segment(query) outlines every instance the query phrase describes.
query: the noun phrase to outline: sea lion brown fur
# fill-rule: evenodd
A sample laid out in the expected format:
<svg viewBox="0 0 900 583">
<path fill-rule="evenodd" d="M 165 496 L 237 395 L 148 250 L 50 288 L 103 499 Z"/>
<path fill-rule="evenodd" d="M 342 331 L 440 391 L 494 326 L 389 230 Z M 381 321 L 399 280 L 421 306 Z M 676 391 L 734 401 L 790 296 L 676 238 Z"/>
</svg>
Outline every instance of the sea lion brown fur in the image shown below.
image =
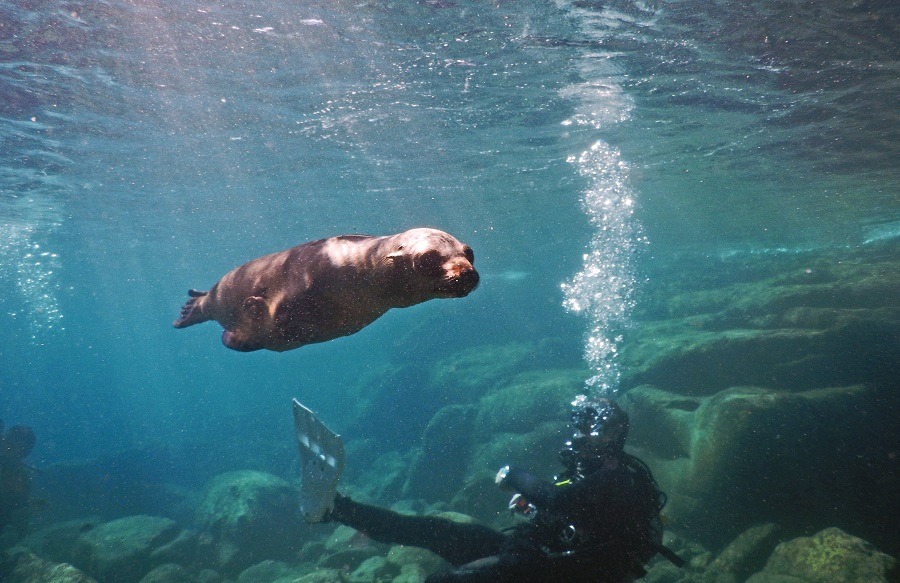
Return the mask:
<svg viewBox="0 0 900 583">
<path fill-rule="evenodd" d="M 407 307 L 435 298 L 454 298 L 467 296 L 478 285 L 479 275 L 473 266 L 474 256 L 471 248 L 444 231 L 427 228 L 417 228 L 394 235 L 379 237 L 356 235 L 339 236 L 307 243 L 253 260 L 227 273 L 207 292 L 189 290 L 189 297 L 173 327 L 182 328 L 214 319 L 224 327 L 222 341 L 227 347 L 240 351 L 268 350 L 283 351 L 356 333 L 392 308 Z"/>
</svg>

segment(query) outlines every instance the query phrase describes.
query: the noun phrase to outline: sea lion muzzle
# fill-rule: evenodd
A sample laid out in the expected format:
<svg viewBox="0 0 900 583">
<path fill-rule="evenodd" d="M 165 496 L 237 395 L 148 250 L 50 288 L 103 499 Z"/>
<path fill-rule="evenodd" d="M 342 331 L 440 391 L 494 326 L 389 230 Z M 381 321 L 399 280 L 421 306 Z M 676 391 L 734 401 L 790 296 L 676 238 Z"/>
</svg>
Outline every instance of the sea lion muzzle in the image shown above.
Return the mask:
<svg viewBox="0 0 900 583">
<path fill-rule="evenodd" d="M 453 297 L 465 297 L 470 293 L 478 286 L 480 279 L 478 272 L 473 268 L 461 272 L 456 276 L 447 281 L 446 289 Z"/>
</svg>

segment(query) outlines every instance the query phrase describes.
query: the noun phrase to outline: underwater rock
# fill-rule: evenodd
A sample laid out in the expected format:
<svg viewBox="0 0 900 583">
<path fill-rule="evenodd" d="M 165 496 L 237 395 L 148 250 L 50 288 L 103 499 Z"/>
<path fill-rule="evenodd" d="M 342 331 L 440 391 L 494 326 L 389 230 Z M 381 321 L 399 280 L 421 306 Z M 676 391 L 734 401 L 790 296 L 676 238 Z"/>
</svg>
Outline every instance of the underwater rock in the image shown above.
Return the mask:
<svg viewBox="0 0 900 583">
<path fill-rule="evenodd" d="M 452 504 L 453 508 L 487 522 L 495 520 L 501 510 L 505 510 L 509 496 L 496 488 L 492 480 L 498 468 L 508 464 L 520 467 L 549 478 L 561 470 L 557 455 L 567 436 L 567 420 L 571 401 L 583 389 L 586 372 L 581 369 L 561 369 L 555 370 L 521 373 L 483 397 L 477 402 L 474 425 L 471 431 L 462 431 L 469 435 L 471 452 L 466 461 L 465 479 L 443 487 L 455 491 Z"/>
<path fill-rule="evenodd" d="M 354 568 L 370 558 L 377 555 L 378 551 L 373 546 L 361 546 L 363 547 L 349 548 L 325 555 L 316 562 L 316 567 L 323 569 L 340 569 L 344 571 L 348 571 Z"/>
<path fill-rule="evenodd" d="M 476 446 L 470 460 L 468 481 L 480 476 L 488 476 L 492 481 L 497 470 L 505 465 L 520 467 L 548 479 L 563 468 L 558 461 L 558 454 L 568 434 L 566 420 L 560 420 L 533 424 L 530 431 L 521 434 L 508 432 L 498 433 L 488 438 L 481 444 Z M 471 514 L 464 509 L 459 510 Z"/>
<path fill-rule="evenodd" d="M 241 572 L 237 579 L 237 583 L 278 583 L 293 581 L 308 574 L 311 569 L 293 566 L 285 562 L 270 560 L 266 560 L 250 567 Z"/>
<path fill-rule="evenodd" d="M 57 564 L 39 557 L 24 547 L 15 547 L 0 554 L 0 581 L 7 583 L 97 583 L 97 581 L 71 565 L 63 563 Z"/>
<path fill-rule="evenodd" d="M 348 443 L 346 449 L 346 455 L 348 459 L 364 459 L 369 461 L 361 469 L 354 468 L 342 480 L 348 487 L 351 483 L 357 485 L 346 489 L 349 495 L 375 500 L 393 500 L 401 496 L 402 489 L 414 456 L 414 451 L 401 452 L 397 451 L 390 451 L 378 455 L 370 446 L 375 445 L 369 440 L 355 440 Z"/>
<path fill-rule="evenodd" d="M 746 580 L 748 576 L 762 568 L 777 542 L 776 538 L 779 528 L 773 522 L 752 527 L 741 534 L 726 547 L 709 565 L 705 570 L 705 583 L 739 583 Z"/>
<path fill-rule="evenodd" d="M 343 571 L 335 569 L 321 569 L 303 576 L 292 581 L 289 583 L 347 583 L 348 580 Z"/>
<path fill-rule="evenodd" d="M 632 389 L 619 398 L 619 402 L 629 413 L 631 426 L 627 444 L 640 450 L 647 449 L 656 457 L 668 460 L 686 458 L 690 455 L 695 417 L 694 413 L 703 402 L 703 398 L 684 396 L 662 390 L 652 386 L 643 385 Z"/>
<path fill-rule="evenodd" d="M 519 374 L 508 383 L 479 399 L 475 427 L 475 441 L 480 442 L 496 434 L 507 433 L 525 434 L 530 432 L 538 425 L 545 422 L 567 423 L 569 416 L 571 403 L 575 396 L 584 391 L 584 380 L 589 376 L 586 370 L 579 369 L 559 369 L 561 370 L 536 371 Z M 563 444 L 559 442 L 557 449 Z"/>
<path fill-rule="evenodd" d="M 30 534 L 20 542 L 21 546 L 25 546 L 41 557 L 48 560 L 63 563 L 71 562 L 73 557 L 73 549 L 79 537 L 102 522 L 99 518 L 94 517 L 51 524 L 43 527 Z"/>
<path fill-rule="evenodd" d="M 320 569 L 332 569 L 351 570 L 372 557 L 385 554 L 390 547 L 376 541 L 346 525 L 339 525 L 325 542 L 325 554 L 318 559 L 316 566 Z"/>
<path fill-rule="evenodd" d="M 399 545 L 392 546 L 387 556 L 387 561 L 400 567 L 401 574 L 410 572 L 409 566 L 413 565 L 419 568 L 414 570 L 423 572 L 426 577 L 431 574 L 441 570 L 450 568 L 450 564 L 440 556 L 426 549 L 415 547 Z"/>
<path fill-rule="evenodd" d="M 173 563 L 165 563 L 155 568 L 142 578 L 139 583 L 194 583 L 194 578 L 180 565 Z"/>
<path fill-rule="evenodd" d="M 175 522 L 166 518 L 140 515 L 126 517 L 101 524 L 81 534 L 73 547 L 73 564 L 95 577 L 102 583 L 107 582 L 123 583 L 136 582 L 153 569 L 164 562 L 152 557 L 154 551 L 177 538 L 181 530 Z"/>
<path fill-rule="evenodd" d="M 900 262 L 895 248 L 862 252 L 834 250 L 775 257 L 744 257 L 691 271 L 691 279 L 679 279 L 678 269 L 657 281 L 636 312 L 637 324 L 620 351 L 623 393 L 620 399 L 632 418 L 629 446 L 648 462 L 671 500 L 666 512 L 672 523 L 718 548 L 743 529 L 762 520 L 821 529 L 839 523 L 892 552 L 900 551 L 900 533 L 887 517 L 900 514 L 897 492 L 900 485 L 895 461 L 900 449 L 900 419 L 894 413 L 900 405 L 900 284 Z"/>
<path fill-rule="evenodd" d="M 440 360 L 432 366 L 432 360 L 413 361 L 383 371 L 364 382 L 356 389 L 360 396 L 359 401 L 366 404 L 357 421 L 350 426 L 345 433 L 346 439 L 356 437 L 376 440 L 393 448 L 415 444 L 429 422 L 440 409 L 449 405 L 474 403 L 488 391 L 507 382 L 529 365 L 535 356 L 533 347 L 523 344 L 483 345 L 462 350 Z M 385 411 L 403 411 L 403 423 L 384 423 Z"/>
<path fill-rule="evenodd" d="M 320 540 L 313 540 L 305 542 L 296 555 L 296 560 L 299 562 L 315 562 L 325 551 L 325 544 Z"/>
<path fill-rule="evenodd" d="M 802 265 L 784 266 L 782 273 L 759 275 L 756 281 L 733 283 L 708 282 L 714 287 L 683 292 L 661 299 L 657 309 L 647 314 L 621 351 L 622 387 L 628 389 L 645 383 L 684 395 L 705 396 L 732 386 L 757 386 L 787 390 L 798 390 L 865 383 L 896 385 L 900 366 L 900 279 L 900 262 L 893 258 L 871 258 L 865 261 L 856 256 L 839 254 L 807 259 Z M 723 266 L 726 277 L 735 275 Z"/>
<path fill-rule="evenodd" d="M 738 329 L 719 332 L 690 331 L 678 336 L 662 333 L 640 349 L 648 355 L 637 357 L 635 348 L 623 352 L 628 358 L 641 360 L 641 364 L 633 364 L 623 376 L 623 387 L 629 388 L 642 384 L 656 385 L 682 394 L 704 396 L 731 386 L 748 385 L 794 390 L 858 383 L 877 383 L 889 380 L 898 363 L 896 353 L 900 345 L 900 327 L 874 319 L 866 321 L 858 321 L 824 330 L 748 330 Z"/>
<path fill-rule="evenodd" d="M 642 583 L 684 583 L 685 573 L 683 569 L 676 566 L 667 561 L 658 561 L 651 565 L 647 570 L 647 574 L 639 580 Z"/>
<path fill-rule="evenodd" d="M 199 535 L 195 531 L 184 529 L 173 540 L 160 546 L 152 551 L 150 557 L 154 562 L 163 563 L 173 563 L 187 565 L 191 564 L 198 556 L 201 545 Z"/>
<path fill-rule="evenodd" d="M 409 470 L 402 494 L 406 498 L 416 497 L 431 501 L 447 499 L 452 495 L 464 478 L 471 445 L 471 439 L 476 410 L 473 406 L 454 405 L 440 409 L 431 420 L 423 433 L 421 447 L 418 451 Z"/>
<path fill-rule="evenodd" d="M 417 564 L 406 564 L 401 567 L 400 574 L 393 579 L 392 583 L 425 583 L 428 575 L 423 567 Z"/>
<path fill-rule="evenodd" d="M 746 583 L 772 583 L 792 577 L 807 583 L 887 583 L 898 579 L 898 564 L 896 559 L 877 550 L 869 543 L 832 526 L 810 537 L 800 537 L 778 545 L 763 570 L 748 579 Z"/>
<path fill-rule="evenodd" d="M 834 523 L 852 524 L 854 529 L 880 544 L 876 537 L 895 532 L 888 519 L 900 510 L 895 492 L 900 487 L 891 456 L 896 446 L 897 422 L 891 415 L 896 409 L 875 387 L 860 386 L 792 392 L 755 388 L 732 388 L 695 402 L 687 398 L 641 387 L 626 394 L 622 401 L 632 418 L 632 443 L 651 467 L 670 500 L 664 514 L 674 524 L 714 547 L 725 544 L 740 531 L 765 520 L 783 524 L 808 524 L 822 529 Z"/>
<path fill-rule="evenodd" d="M 535 357 L 535 347 L 521 343 L 512 343 L 501 345 L 484 345 L 462 350 L 437 362 L 430 372 L 430 385 L 439 391 L 442 400 L 448 404 L 466 404 L 475 402 L 492 388 L 502 386 L 510 381 L 527 366 L 527 362 Z"/>
<path fill-rule="evenodd" d="M 201 529 L 210 534 L 215 542 L 218 554 L 217 562 L 220 567 L 229 572 L 238 572 L 257 562 L 266 559 L 288 559 L 300 548 L 303 534 L 309 530 L 299 513 L 297 488 L 286 481 L 273 475 L 254 471 L 238 471 L 225 473 L 213 478 L 207 486 L 205 496 L 197 512 L 197 522 Z"/>
<path fill-rule="evenodd" d="M 400 574 L 400 569 L 398 565 L 388 562 L 386 558 L 382 556 L 376 556 L 363 561 L 350 575 L 349 579 L 350 583 L 374 583 L 380 581 L 392 581 L 396 576 Z"/>
<path fill-rule="evenodd" d="M 378 542 L 370 538 L 356 530 L 346 525 L 339 525 L 328 538 L 325 543 L 325 549 L 330 553 L 335 553 L 351 549 L 370 548 L 374 550 L 373 554 L 383 554 L 388 550 L 389 546 Z"/>
<path fill-rule="evenodd" d="M 195 583 L 222 583 L 223 579 L 221 575 L 217 572 L 211 569 L 203 569 L 197 574 Z"/>
</svg>

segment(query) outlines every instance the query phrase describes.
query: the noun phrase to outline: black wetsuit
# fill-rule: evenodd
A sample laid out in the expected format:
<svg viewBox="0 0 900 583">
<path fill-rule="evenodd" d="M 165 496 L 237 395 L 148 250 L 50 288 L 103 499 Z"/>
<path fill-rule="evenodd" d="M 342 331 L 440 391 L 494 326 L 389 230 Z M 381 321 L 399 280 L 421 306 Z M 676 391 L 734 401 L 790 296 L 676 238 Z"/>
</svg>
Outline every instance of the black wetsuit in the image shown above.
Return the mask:
<svg viewBox="0 0 900 583">
<path fill-rule="evenodd" d="M 634 457 L 622 453 L 617 467 L 578 468 L 555 485 L 516 469 L 510 470 L 505 483 L 521 494 L 538 509 L 536 517 L 507 534 L 476 524 L 463 524 L 436 517 L 403 515 L 382 508 L 361 504 L 339 495 L 331 517 L 381 542 L 426 548 L 443 557 L 454 566 L 454 570 L 433 574 L 426 583 L 553 583 L 623 583 L 644 575 L 642 566 L 661 549 L 661 530 L 658 518 L 662 497 L 647 467 Z"/>
</svg>

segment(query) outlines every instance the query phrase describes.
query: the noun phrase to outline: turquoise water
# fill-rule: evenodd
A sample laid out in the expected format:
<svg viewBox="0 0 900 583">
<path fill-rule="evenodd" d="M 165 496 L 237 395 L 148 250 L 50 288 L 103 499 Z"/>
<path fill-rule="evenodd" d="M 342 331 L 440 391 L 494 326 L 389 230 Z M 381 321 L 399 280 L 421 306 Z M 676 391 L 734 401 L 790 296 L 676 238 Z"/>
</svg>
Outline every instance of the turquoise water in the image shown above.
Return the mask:
<svg viewBox="0 0 900 583">
<path fill-rule="evenodd" d="M 558 366 L 583 367 L 591 391 L 617 391 L 623 370 L 617 355 L 644 298 L 672 284 L 670 268 L 677 263 L 684 282 L 709 259 L 782 255 L 834 249 L 896 253 L 900 224 L 898 8 L 890 3 L 764 2 L 746 6 L 730 2 L 469 2 L 144 2 L 28 0 L 0 6 L 0 393 L 0 418 L 32 425 L 39 436 L 34 465 L 97 456 L 159 442 L 187 448 L 170 463 L 177 474 L 233 456 L 238 467 L 261 434 L 291 443 L 289 401 L 295 395 L 340 428 L 353 425 L 365 404 L 357 389 L 382 371 L 411 362 L 428 365 L 466 348 L 543 340 L 543 357 Z M 395 310 L 354 336 L 285 353 L 240 354 L 223 348 L 213 323 L 179 331 L 171 328 L 188 288 L 208 289 L 224 272 L 255 257 L 318 238 L 347 233 L 387 234 L 425 225 L 444 229 L 473 247 L 483 284 L 469 297 Z M 399 385 L 390 401 L 393 429 L 372 428 L 390 444 L 415 442 L 435 407 L 427 387 Z"/>
</svg>

